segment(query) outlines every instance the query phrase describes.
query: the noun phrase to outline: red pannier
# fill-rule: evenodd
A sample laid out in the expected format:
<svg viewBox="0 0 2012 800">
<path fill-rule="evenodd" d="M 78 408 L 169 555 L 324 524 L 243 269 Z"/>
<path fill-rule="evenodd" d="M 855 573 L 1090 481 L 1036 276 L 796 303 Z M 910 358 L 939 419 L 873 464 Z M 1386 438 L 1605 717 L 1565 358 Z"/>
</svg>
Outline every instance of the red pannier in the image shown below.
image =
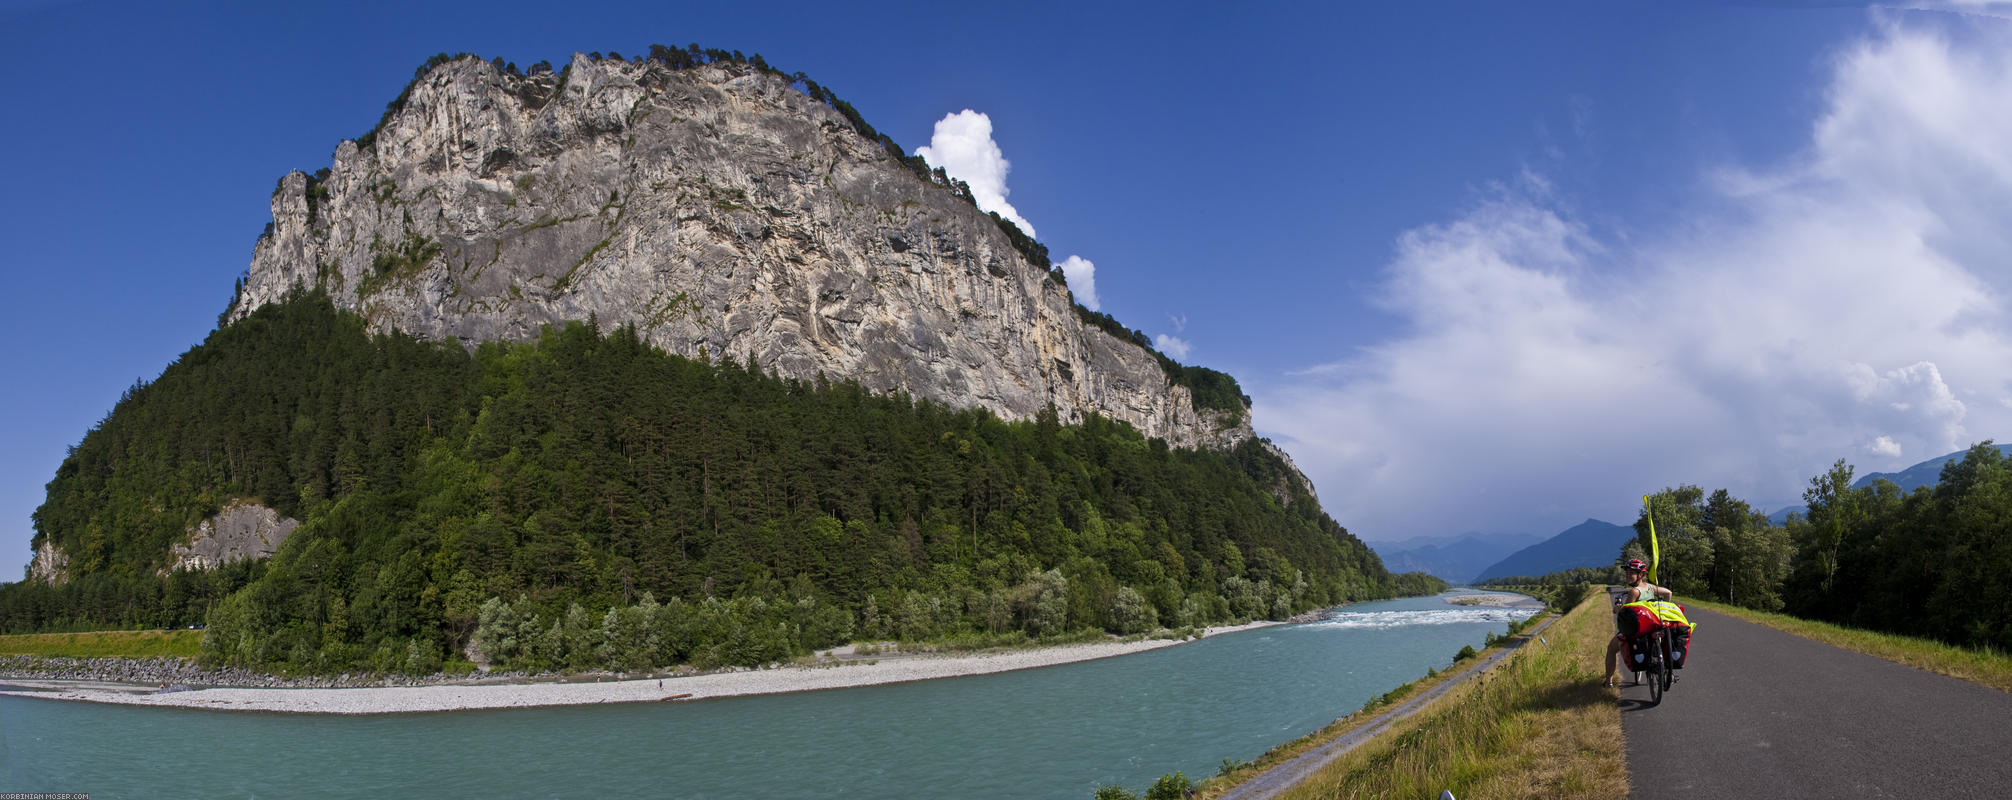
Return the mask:
<svg viewBox="0 0 2012 800">
<path fill-rule="evenodd" d="M 1659 629 L 1667 630 L 1671 653 L 1671 668 L 1682 669 L 1685 664 L 1693 627 L 1689 623 L 1671 620 L 1657 614 L 1656 610 L 1643 603 L 1632 603 L 1618 607 L 1616 614 L 1617 629 L 1623 634 L 1628 645 L 1627 662 L 1633 671 L 1642 672 L 1646 663 L 1647 634 Z M 1677 616 L 1681 616 L 1681 606 L 1664 603 L 1677 609 Z"/>
<path fill-rule="evenodd" d="M 1617 630 L 1630 639 L 1664 627 L 1665 623 L 1653 610 L 1644 605 L 1632 603 L 1618 607 L 1616 613 Z"/>
</svg>

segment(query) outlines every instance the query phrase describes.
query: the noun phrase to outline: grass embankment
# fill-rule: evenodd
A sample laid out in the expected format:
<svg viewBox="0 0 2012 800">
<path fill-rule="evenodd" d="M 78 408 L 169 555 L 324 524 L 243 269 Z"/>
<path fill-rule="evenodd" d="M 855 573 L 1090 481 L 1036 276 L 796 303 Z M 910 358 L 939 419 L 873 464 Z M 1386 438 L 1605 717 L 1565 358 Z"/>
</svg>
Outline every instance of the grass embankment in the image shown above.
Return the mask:
<svg viewBox="0 0 2012 800">
<path fill-rule="evenodd" d="M 141 630 L 92 632 L 0 635 L 0 656 L 23 656 L 86 658 L 144 658 L 167 657 L 196 658 L 199 653 L 202 630 Z"/>
<path fill-rule="evenodd" d="M 1285 798 L 1347 798 L 1436 797 L 1448 789 L 1458 797 L 1523 798 L 1611 798 L 1628 794 L 1618 707 L 1611 692 L 1599 686 L 1600 666 L 1612 624 L 1601 612 L 1605 598 L 1595 594 L 1548 628 L 1542 641 L 1529 642 L 1486 675 L 1453 688 L 1423 711 L 1397 723 L 1386 733 L 1335 760 L 1305 781 L 1280 795 Z M 1279 762 L 1366 723 L 1375 715 L 1363 713 L 1267 754 L 1259 763 Z M 1451 678 L 1455 670 L 1411 687 L 1414 692 Z M 1207 787 L 1201 797 L 1218 796 L 1229 789 L 1229 782 Z"/>
<path fill-rule="evenodd" d="M 1713 602 L 1684 598 L 1682 602 L 1806 638 L 2012 693 L 2012 653 L 1957 647 L 1935 641 L 1852 628 L 1775 613 L 1757 611 Z"/>
</svg>

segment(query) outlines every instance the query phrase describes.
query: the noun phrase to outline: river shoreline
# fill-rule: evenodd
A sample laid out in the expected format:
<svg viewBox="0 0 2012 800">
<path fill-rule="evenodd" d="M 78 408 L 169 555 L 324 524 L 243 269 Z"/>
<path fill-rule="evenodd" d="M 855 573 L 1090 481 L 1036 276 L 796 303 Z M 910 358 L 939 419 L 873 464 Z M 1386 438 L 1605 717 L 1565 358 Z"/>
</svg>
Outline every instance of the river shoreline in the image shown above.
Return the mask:
<svg viewBox="0 0 2012 800">
<path fill-rule="evenodd" d="M 1045 667 L 1125 655 L 1181 644 L 1180 639 L 1140 639 L 949 654 L 925 652 L 857 653 L 852 646 L 823 652 L 810 662 L 763 668 L 626 677 L 610 673 L 562 675 L 490 674 L 455 678 L 439 675 L 418 678 L 354 676 L 287 679 L 237 669 L 224 678 L 241 685 L 202 686 L 218 677 L 177 659 L 127 659 L 73 660 L 68 668 L 30 670 L 11 669 L 0 675 L 0 695 L 43 699 L 212 710 L 323 714 L 385 714 L 694 700 L 826 690 L 967 676 Z M 1541 600 L 1509 593 L 1485 592 L 1447 596 L 1448 604 L 1517 608 L 1542 607 Z M 1285 622 L 1263 621 L 1203 630 L 1203 637 L 1322 618 L 1341 609 L 1323 609 Z"/>
<path fill-rule="evenodd" d="M 1182 640 L 1146 639 L 959 654 L 892 654 L 861 659 L 834 653 L 812 664 L 621 680 L 531 679 L 498 681 L 494 678 L 404 686 L 255 688 L 231 687 L 167 690 L 153 685 L 114 681 L 0 677 L 1 694 L 29 698 L 214 710 L 336 714 L 381 714 L 693 700 L 846 688 L 1013 671 L 1119 656 L 1181 644 Z M 1205 637 L 1281 624 L 1261 621 L 1239 626 L 1208 628 Z"/>
<path fill-rule="evenodd" d="M 1478 593 L 1457 595 L 1444 599 L 1449 604 L 1455 605 L 1521 609 L 1540 609 L 1545 607 L 1544 601 L 1525 595 L 1503 592 L 1491 592 L 1483 590 L 1472 590 Z"/>
</svg>

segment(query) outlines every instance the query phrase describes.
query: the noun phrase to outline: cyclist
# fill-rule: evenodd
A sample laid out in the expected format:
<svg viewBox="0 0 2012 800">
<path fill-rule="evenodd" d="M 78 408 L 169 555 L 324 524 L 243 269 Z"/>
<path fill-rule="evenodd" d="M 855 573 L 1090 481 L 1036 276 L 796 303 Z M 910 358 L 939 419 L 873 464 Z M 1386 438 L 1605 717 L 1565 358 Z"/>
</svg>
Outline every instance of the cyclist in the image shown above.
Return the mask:
<svg viewBox="0 0 2012 800">
<path fill-rule="evenodd" d="M 1646 579 L 1648 565 L 1640 559 L 1629 559 L 1623 566 L 1627 587 L 1615 596 L 1615 605 L 1652 600 L 1669 600 L 1673 595 L 1669 589 L 1648 583 Z M 1617 658 L 1630 632 L 1620 631 L 1617 620 L 1617 632 L 1608 645 L 1605 658 L 1605 685 L 1611 687 L 1616 685 L 1616 670 Z"/>
</svg>

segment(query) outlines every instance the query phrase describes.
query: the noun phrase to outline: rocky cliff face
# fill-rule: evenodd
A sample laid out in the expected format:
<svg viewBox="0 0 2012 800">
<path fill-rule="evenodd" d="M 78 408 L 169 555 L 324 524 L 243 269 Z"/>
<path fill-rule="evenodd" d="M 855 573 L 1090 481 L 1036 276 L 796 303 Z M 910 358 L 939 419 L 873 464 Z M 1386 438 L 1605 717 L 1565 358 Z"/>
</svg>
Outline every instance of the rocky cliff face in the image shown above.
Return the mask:
<svg viewBox="0 0 2012 800">
<path fill-rule="evenodd" d="M 563 75 L 505 73 L 473 57 L 454 60 L 423 74 L 367 146 L 343 141 L 325 178 L 289 173 L 272 196 L 273 227 L 261 239 L 232 315 L 238 318 L 296 288 L 320 288 L 382 329 L 466 342 L 531 338 L 545 323 L 593 319 L 604 328 L 628 323 L 653 345 L 686 356 L 753 360 L 763 371 L 794 378 L 851 378 L 877 393 L 897 392 L 1021 420 L 1052 403 L 1065 422 L 1095 411 L 1180 446 L 1226 447 L 1251 436 L 1247 415 L 1196 410 L 1187 387 L 1171 383 L 1152 352 L 1080 322 L 1067 289 L 1021 255 L 993 220 L 947 189 L 904 168 L 831 108 L 771 73 L 729 63 L 686 69 L 577 56 Z"/>
<path fill-rule="evenodd" d="M 68 581 L 68 557 L 50 539 L 45 537 L 36 549 L 35 555 L 27 569 L 26 580 L 58 585 Z"/>
<path fill-rule="evenodd" d="M 188 543 L 175 545 L 172 551 L 173 561 L 162 573 L 185 569 L 212 569 L 234 560 L 270 558 L 301 523 L 297 520 L 283 517 L 275 510 L 256 503 L 241 501 L 228 505 L 190 531 Z"/>
</svg>

